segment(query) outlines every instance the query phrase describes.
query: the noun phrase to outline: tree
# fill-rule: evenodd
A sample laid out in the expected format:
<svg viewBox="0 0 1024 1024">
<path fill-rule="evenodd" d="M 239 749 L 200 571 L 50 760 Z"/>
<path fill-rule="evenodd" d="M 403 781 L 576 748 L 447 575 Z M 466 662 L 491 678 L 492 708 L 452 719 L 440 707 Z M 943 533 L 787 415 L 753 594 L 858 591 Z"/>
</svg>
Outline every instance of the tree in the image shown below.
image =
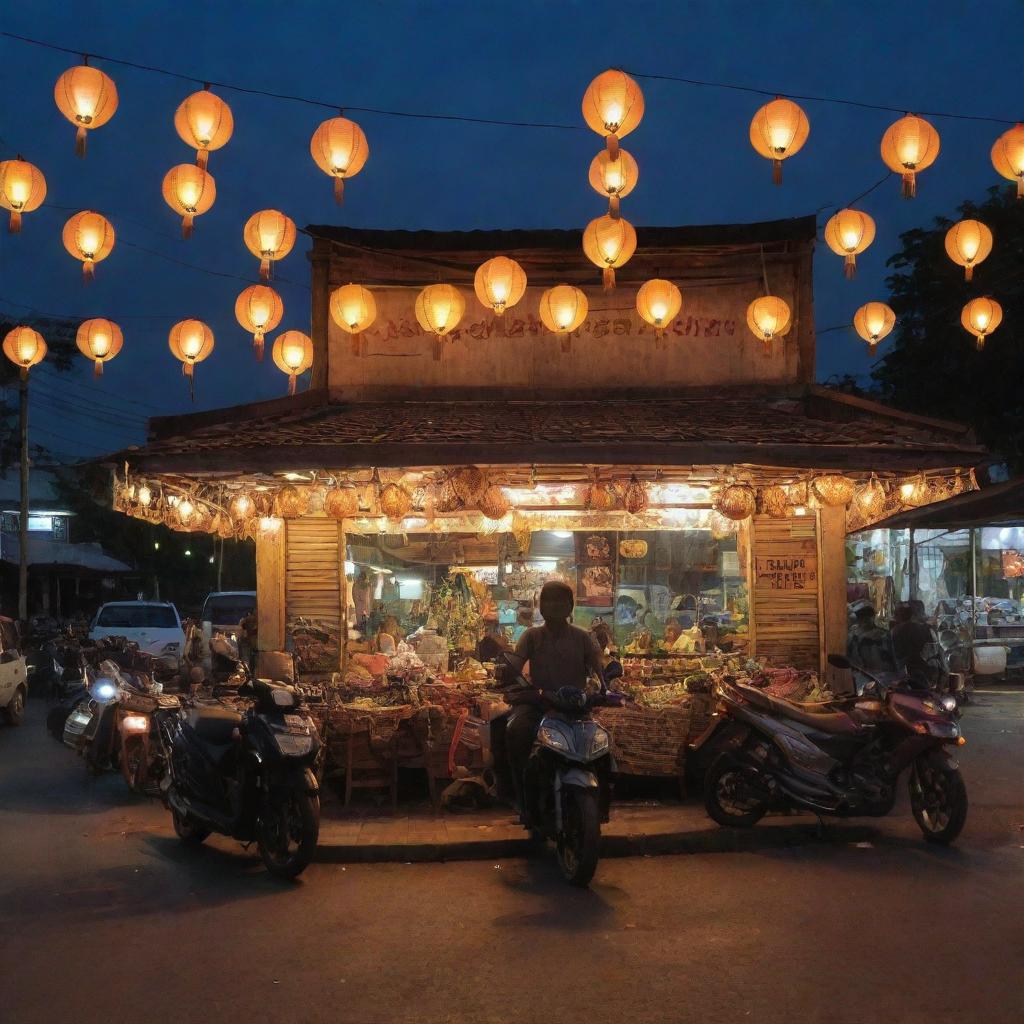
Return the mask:
<svg viewBox="0 0 1024 1024">
<path fill-rule="evenodd" d="M 1021 385 L 1024 362 L 1024 200 L 1018 200 L 1014 188 L 991 188 L 982 203 L 965 202 L 959 209 L 960 218 L 974 218 L 987 224 L 995 237 L 991 255 L 974 270 L 974 281 L 965 282 L 963 269 L 952 262 L 945 253 L 944 238 L 953 221 L 938 217 L 931 229 L 915 229 L 901 235 L 902 249 L 887 262 L 895 271 L 887 280 L 896 320 L 893 344 L 873 374 L 885 399 L 906 410 L 967 423 L 974 428 L 980 441 L 1017 470 L 1024 470 L 1024 390 Z M 961 309 L 970 298 L 989 294 L 1003 306 L 1004 320 L 980 352 L 960 322 Z"/>
</svg>

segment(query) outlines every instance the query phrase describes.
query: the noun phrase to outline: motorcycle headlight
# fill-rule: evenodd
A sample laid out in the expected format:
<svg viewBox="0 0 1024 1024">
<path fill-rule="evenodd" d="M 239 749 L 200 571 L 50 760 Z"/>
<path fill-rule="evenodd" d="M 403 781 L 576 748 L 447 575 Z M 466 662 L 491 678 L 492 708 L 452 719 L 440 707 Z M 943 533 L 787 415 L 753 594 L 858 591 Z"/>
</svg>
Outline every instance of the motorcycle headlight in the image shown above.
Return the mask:
<svg viewBox="0 0 1024 1024">
<path fill-rule="evenodd" d="M 100 701 L 105 701 L 113 699 L 117 694 L 117 687 L 110 679 L 101 679 L 96 681 L 90 689 L 90 693 L 93 698 Z"/>
<path fill-rule="evenodd" d="M 559 751 L 569 751 L 569 743 L 559 730 L 546 727 L 541 727 L 538 732 L 538 740 L 543 745 Z"/>
<path fill-rule="evenodd" d="M 609 746 L 609 734 L 602 729 L 595 732 L 591 740 L 589 755 L 592 758 L 599 756 L 607 751 Z"/>
<path fill-rule="evenodd" d="M 121 730 L 125 733 L 148 733 L 149 729 L 149 719 L 146 715 L 128 714 L 123 717 L 121 721 Z"/>
<path fill-rule="evenodd" d="M 941 699 L 941 703 L 944 709 L 948 712 L 953 712 L 956 708 L 956 702 L 955 698 L 949 695 L 944 695 Z"/>
<path fill-rule="evenodd" d="M 302 756 L 310 753 L 313 746 L 313 737 L 309 735 L 286 732 L 275 732 L 274 737 L 280 753 L 286 756 Z"/>
</svg>

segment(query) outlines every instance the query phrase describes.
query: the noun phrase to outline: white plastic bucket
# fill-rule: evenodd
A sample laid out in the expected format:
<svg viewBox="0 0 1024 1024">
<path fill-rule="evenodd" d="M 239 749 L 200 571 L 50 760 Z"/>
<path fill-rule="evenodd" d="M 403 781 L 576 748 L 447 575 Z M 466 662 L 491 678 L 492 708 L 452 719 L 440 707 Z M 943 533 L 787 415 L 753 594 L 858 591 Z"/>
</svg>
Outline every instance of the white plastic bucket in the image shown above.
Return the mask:
<svg viewBox="0 0 1024 1024">
<path fill-rule="evenodd" d="M 976 646 L 973 651 L 974 671 L 976 675 L 999 675 L 1006 671 L 1008 647 L 1001 645 L 987 645 L 985 646 Z"/>
</svg>

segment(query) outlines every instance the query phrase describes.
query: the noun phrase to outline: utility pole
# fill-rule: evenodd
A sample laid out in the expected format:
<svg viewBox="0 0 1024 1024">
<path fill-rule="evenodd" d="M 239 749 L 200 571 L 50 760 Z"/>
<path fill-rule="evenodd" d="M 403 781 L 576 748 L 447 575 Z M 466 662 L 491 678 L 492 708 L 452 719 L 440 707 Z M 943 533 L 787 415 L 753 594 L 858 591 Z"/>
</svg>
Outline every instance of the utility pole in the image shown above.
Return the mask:
<svg viewBox="0 0 1024 1024">
<path fill-rule="evenodd" d="M 20 455 L 20 497 L 19 542 L 20 547 L 18 617 L 23 625 L 28 620 L 28 563 L 29 469 L 28 431 L 28 370 L 23 370 L 19 385 L 20 406 L 19 411 Z"/>
</svg>

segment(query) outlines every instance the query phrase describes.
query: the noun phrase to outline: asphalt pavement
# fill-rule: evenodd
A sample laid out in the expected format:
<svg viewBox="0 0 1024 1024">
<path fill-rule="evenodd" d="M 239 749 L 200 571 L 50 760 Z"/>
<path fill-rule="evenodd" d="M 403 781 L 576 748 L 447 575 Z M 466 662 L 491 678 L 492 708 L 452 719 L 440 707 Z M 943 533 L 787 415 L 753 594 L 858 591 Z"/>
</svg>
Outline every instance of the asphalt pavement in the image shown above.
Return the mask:
<svg viewBox="0 0 1024 1024">
<path fill-rule="evenodd" d="M 215 838 L 196 850 L 179 844 L 161 807 L 129 793 L 118 775 L 89 779 L 81 762 L 44 732 L 44 705 L 33 700 L 22 728 L 0 727 L 0 1017 L 4 1024 L 252 1022 L 391 1024 L 410 1022 L 817 1022 L 974 1022 L 1022 1024 L 1024 1006 L 1024 692 L 982 693 L 962 723 L 969 740 L 961 755 L 972 805 L 967 827 L 957 846 L 946 850 L 923 843 L 904 800 L 856 842 L 843 829 L 785 848 L 604 860 L 590 891 L 573 890 L 560 883 L 552 857 L 438 864 L 313 864 L 296 884 L 278 884 L 237 843 Z"/>
</svg>

